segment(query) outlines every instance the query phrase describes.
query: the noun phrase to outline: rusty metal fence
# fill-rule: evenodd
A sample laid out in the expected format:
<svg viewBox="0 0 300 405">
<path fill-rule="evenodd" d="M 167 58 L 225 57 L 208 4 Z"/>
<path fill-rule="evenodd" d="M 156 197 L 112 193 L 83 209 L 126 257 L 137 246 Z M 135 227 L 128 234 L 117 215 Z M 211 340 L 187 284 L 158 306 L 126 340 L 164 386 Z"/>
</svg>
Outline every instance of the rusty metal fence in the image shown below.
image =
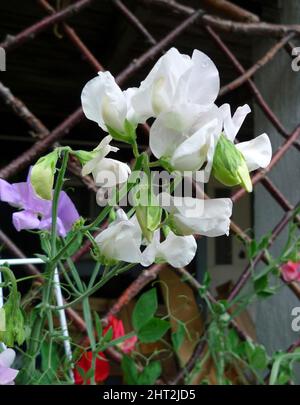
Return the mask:
<svg viewBox="0 0 300 405">
<path fill-rule="evenodd" d="M 252 177 L 253 186 L 260 182 L 285 212 L 272 231 L 269 243 L 269 247 L 273 244 L 293 216 L 295 208 L 269 178 L 268 174 L 291 147 L 300 151 L 300 124 L 290 133 L 271 109 L 254 82 L 253 77 L 256 72 L 272 60 L 279 50 L 284 49 L 291 58 L 293 46 L 292 39 L 300 34 L 300 26 L 271 24 L 258 21 L 255 15 L 227 1 L 217 2 L 206 0 L 218 13 L 226 14 L 231 20 L 218 18 L 199 9 L 197 10 L 172 0 L 137 0 L 148 7 L 163 8 L 169 12 L 182 16 L 182 22 L 158 42 L 139 20 L 121 0 L 111 0 L 115 7 L 149 44 L 148 50 L 136 58 L 122 71 L 116 77 L 117 83 L 121 86 L 144 66 L 156 58 L 170 46 L 174 40 L 195 23 L 199 24 L 206 34 L 222 52 L 237 73 L 237 78 L 221 88 L 219 96 L 223 96 L 245 84 L 256 103 L 284 140 L 281 145 L 275 152 L 271 162 L 267 169 L 257 171 Z M 77 109 L 52 130 L 48 129 L 21 100 L 14 96 L 12 91 L 0 82 L 0 97 L 14 112 L 20 120 L 24 120 L 35 135 L 36 142 L 27 150 L 0 170 L 0 178 L 8 179 L 32 163 L 50 147 L 57 146 L 60 139 L 84 118 L 81 107 Z M 94 72 L 109 70 L 109 66 L 103 67 L 84 43 L 73 28 L 66 21 L 97 0 L 80 0 L 59 11 L 55 10 L 46 0 L 37 0 L 36 3 L 49 15 L 16 35 L 8 37 L 0 46 L 8 53 L 18 48 L 28 41 L 32 41 L 42 32 L 59 23 L 72 46 L 76 47 Z M 277 42 L 253 66 L 246 70 L 222 39 L 221 33 L 228 33 L 277 38 Z M 157 264 L 143 271 L 122 294 L 107 314 L 116 314 L 150 282 L 156 278 L 165 265 Z M 267 257 L 262 253 L 255 258 L 254 263 L 248 264 L 230 293 L 229 300 L 234 300 L 251 276 L 252 266 L 256 266 L 261 261 L 267 263 Z M 200 341 L 183 371 L 182 369 L 171 383 L 176 384 L 184 377 L 186 371 L 191 371 L 204 349 L 204 343 Z M 96 187 L 91 177 L 82 177 L 80 164 L 73 158 L 69 163 L 69 171 L 79 178 L 89 190 L 96 191 Z M 24 252 L 0 229 L 0 240 L 14 257 L 25 258 Z M 67 308 L 67 314 L 80 331 L 85 332 L 85 322 L 73 309 Z M 179 274 L 184 275 L 191 288 L 197 292 L 200 286 L 199 282 L 184 269 L 175 269 Z M 231 231 L 247 242 L 251 242 L 250 237 L 235 223 L 231 221 Z M 89 251 L 90 243 L 86 242 L 72 258 L 75 262 Z M 241 187 L 231 196 L 233 202 L 237 202 L 246 192 Z M 300 299 L 300 286 L 296 283 L 290 283 L 289 287 Z M 233 319 L 232 324 L 242 339 L 248 338 Z M 27 269 L 30 274 L 40 276 L 39 270 L 33 265 L 28 265 Z M 120 361 L 120 354 L 109 348 L 109 353 L 115 360 Z M 300 338 L 287 350 L 291 351 L 300 346 Z M 215 298 L 209 294 L 210 301 L 215 302 Z M 144 131 L 148 133 L 149 127 L 144 125 Z M 36 281 L 43 283 L 42 277 L 38 277 Z M 294 219 L 299 222 L 299 218 Z"/>
</svg>

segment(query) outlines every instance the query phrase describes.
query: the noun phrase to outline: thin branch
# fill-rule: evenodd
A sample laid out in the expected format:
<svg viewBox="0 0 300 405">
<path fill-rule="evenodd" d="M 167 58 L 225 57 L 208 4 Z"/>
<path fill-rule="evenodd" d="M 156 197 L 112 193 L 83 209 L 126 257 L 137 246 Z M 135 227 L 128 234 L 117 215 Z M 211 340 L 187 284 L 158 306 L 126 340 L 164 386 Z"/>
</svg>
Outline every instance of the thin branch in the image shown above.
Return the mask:
<svg viewBox="0 0 300 405">
<path fill-rule="evenodd" d="M 259 22 L 259 16 L 241 7 L 226 0 L 202 0 L 201 5 L 205 9 L 214 13 L 222 17 L 226 17 L 232 20 L 244 22 Z"/>
<path fill-rule="evenodd" d="M 13 175 L 14 175 L 29 165 L 39 156 L 65 135 L 78 123 L 83 119 L 83 113 L 81 107 L 80 107 L 69 116 L 44 139 L 37 141 L 32 147 L 28 149 L 11 162 L 5 167 L 0 170 L 0 178 L 6 179 Z M 200 12 L 196 12 L 177 27 L 158 43 L 143 54 L 126 68 L 116 77 L 116 81 L 121 85 L 158 54 L 171 42 L 187 28 L 193 24 L 199 16 Z"/>
<path fill-rule="evenodd" d="M 0 44 L 0 47 L 4 48 L 7 51 L 17 47 L 35 38 L 39 34 L 55 24 L 60 22 L 77 14 L 92 3 L 95 0 L 80 0 L 75 3 L 67 7 L 60 11 L 55 13 L 48 17 L 46 17 L 29 27 L 24 30 L 15 36 L 8 36 L 5 41 Z"/>
<path fill-rule="evenodd" d="M 154 45 L 155 45 L 157 41 L 155 39 L 152 35 L 139 20 L 124 4 L 121 0 L 111 0 L 114 4 L 122 13 L 128 20 L 137 30 L 139 32 L 146 38 L 149 44 Z"/>
<path fill-rule="evenodd" d="M 219 97 L 223 96 L 229 92 L 235 90 L 243 84 L 248 80 L 260 69 L 273 59 L 279 50 L 281 50 L 289 41 L 291 39 L 295 36 L 295 33 L 289 33 L 268 50 L 268 52 L 254 64 L 251 68 L 246 71 L 239 77 L 221 88 L 219 93 Z"/>
<path fill-rule="evenodd" d="M 289 25 L 279 24 L 273 24 L 264 22 L 248 23 L 237 22 L 218 18 L 204 13 L 201 18 L 202 23 L 206 24 L 214 28 L 223 32 L 254 36 L 264 36 L 281 37 L 291 32 L 300 33 L 300 25 L 296 24 Z M 138 0 L 147 5 L 153 5 L 163 7 L 174 13 L 179 14 L 190 15 L 195 12 L 194 8 L 180 4 L 174 0 Z"/>
<path fill-rule="evenodd" d="M 73 43 L 80 52 L 85 60 L 87 60 L 92 67 L 97 71 L 103 71 L 104 69 L 103 67 L 92 53 L 83 42 L 78 35 L 74 29 L 69 25 L 63 22 L 62 27 L 70 41 Z M 56 10 L 45 0 L 37 0 L 38 4 L 47 12 L 52 15 L 56 14 Z"/>
<path fill-rule="evenodd" d="M 184 31 L 195 23 L 197 19 L 199 19 L 201 15 L 201 11 L 196 11 L 189 17 L 180 24 L 160 41 L 155 45 L 147 51 L 140 57 L 132 61 L 128 66 L 118 77 L 118 81 L 123 82 L 127 80 L 135 71 L 143 66 L 147 63 L 155 58 L 157 54 L 163 50 L 167 46 L 177 37 L 184 32 Z"/>
<path fill-rule="evenodd" d="M 282 124 L 276 115 L 272 111 L 260 92 L 254 82 L 250 78 L 246 82 L 252 93 L 256 101 L 266 116 L 278 131 L 284 138 L 288 139 L 289 133 L 285 127 Z M 246 71 L 240 63 L 235 56 L 225 44 L 218 34 L 209 26 L 204 26 L 204 28 L 211 38 L 216 44 L 219 48 L 232 63 L 235 68 L 240 74 L 244 74 Z M 300 149 L 300 144 L 298 140 L 295 140 L 293 144 L 299 151 Z"/>
<path fill-rule="evenodd" d="M 266 258 L 264 251 L 261 251 L 255 258 L 252 263 L 249 263 L 245 269 L 232 289 L 229 296 L 228 300 L 230 301 L 234 299 L 240 292 L 247 282 L 251 276 L 253 270 L 258 263 L 263 259 L 268 265 L 268 261 Z M 297 207 L 297 204 L 293 209 L 285 214 L 272 230 L 270 238 L 268 242 L 268 248 L 270 248 L 276 240 L 288 223 L 290 222 L 294 215 L 295 210 Z M 292 284 L 288 284 L 293 290 L 300 299 L 300 291 L 298 288 L 295 292 L 296 284 L 290 285 Z M 300 205 L 299 201 L 298 208 Z"/>
</svg>

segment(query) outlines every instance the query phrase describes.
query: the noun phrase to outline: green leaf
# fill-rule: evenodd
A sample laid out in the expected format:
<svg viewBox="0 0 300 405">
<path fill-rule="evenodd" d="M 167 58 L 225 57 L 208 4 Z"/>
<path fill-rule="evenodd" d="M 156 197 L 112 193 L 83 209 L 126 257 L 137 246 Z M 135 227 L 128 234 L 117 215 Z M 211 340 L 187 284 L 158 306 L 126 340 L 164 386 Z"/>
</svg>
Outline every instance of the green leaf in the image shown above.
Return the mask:
<svg viewBox="0 0 300 405">
<path fill-rule="evenodd" d="M 124 355 L 122 358 L 121 366 L 124 373 L 124 378 L 126 383 L 130 385 L 137 385 L 138 383 L 138 371 L 135 363 L 133 359 L 128 356 Z"/>
<path fill-rule="evenodd" d="M 262 370 L 266 369 L 267 366 L 269 361 L 268 354 L 267 356 L 266 350 L 263 346 L 259 345 L 258 347 L 257 345 L 251 357 L 250 362 L 251 366 L 255 369 Z"/>
<path fill-rule="evenodd" d="M 49 342 L 45 341 L 43 341 L 41 345 L 41 350 L 40 348 L 41 354 L 41 362 L 42 370 L 45 371 L 49 369 L 50 367 L 54 372 L 58 369 L 60 362 L 59 356 L 58 354 L 57 347 L 55 344 L 49 345 Z M 50 349 L 51 347 L 51 351 L 50 353 Z"/>
<path fill-rule="evenodd" d="M 95 310 L 94 313 L 95 326 L 98 338 L 99 340 L 102 336 L 102 323 L 98 314 Z"/>
<path fill-rule="evenodd" d="M 169 322 L 162 320 L 158 318 L 152 318 L 138 330 L 137 333 L 139 340 L 143 343 L 149 343 L 158 341 L 159 339 L 163 337 L 169 328 L 170 326 Z"/>
<path fill-rule="evenodd" d="M 253 369 L 258 370 L 265 370 L 267 367 L 269 362 L 269 358 L 266 351 L 265 347 L 262 345 L 257 345 L 250 341 L 245 341 L 243 345 L 244 347 L 244 351 L 248 360 L 249 364 Z"/>
<path fill-rule="evenodd" d="M 261 239 L 258 244 L 258 250 L 260 251 L 266 249 L 268 246 L 270 241 L 271 235 L 269 232 L 268 234 L 264 235 Z"/>
<path fill-rule="evenodd" d="M 171 338 L 173 345 L 175 351 L 178 352 L 183 342 L 185 335 L 185 327 L 183 323 L 179 322 L 177 325 L 177 327 L 176 331 L 172 333 Z"/>
<path fill-rule="evenodd" d="M 269 281 L 268 274 L 266 274 L 258 278 L 254 281 L 254 286 L 255 292 L 258 296 L 262 298 L 266 298 L 275 294 L 278 288 L 276 287 L 270 287 L 269 285 Z"/>
<path fill-rule="evenodd" d="M 240 341 L 239 337 L 234 329 L 229 329 L 227 337 L 227 343 L 229 351 L 236 353 L 237 352 Z"/>
<path fill-rule="evenodd" d="M 158 305 L 157 300 L 156 289 L 152 287 L 152 289 L 143 294 L 138 300 L 133 311 L 132 319 L 133 327 L 137 331 L 151 319 L 154 315 L 157 309 Z"/>
<path fill-rule="evenodd" d="M 278 352 L 273 356 L 273 363 L 270 376 L 269 385 L 273 385 L 285 383 L 292 378 L 292 367 L 294 362 L 300 362 L 300 350 L 299 348 L 290 353 Z"/>
<path fill-rule="evenodd" d="M 211 277 L 209 273 L 207 271 L 204 275 L 203 281 L 201 287 L 199 289 L 199 293 L 200 297 L 204 297 L 210 285 L 211 279 Z"/>
<path fill-rule="evenodd" d="M 249 258 L 251 259 L 255 257 L 257 253 L 258 249 L 257 243 L 255 239 L 253 239 L 249 244 L 248 251 L 249 251 L 248 255 L 249 253 Z"/>
<path fill-rule="evenodd" d="M 40 254 L 36 254 L 34 255 L 45 263 L 48 263 L 49 262 L 49 258 L 45 255 Z"/>
<path fill-rule="evenodd" d="M 75 239 L 68 248 L 66 253 L 64 257 L 67 258 L 71 256 L 76 252 L 78 251 L 78 250 L 82 245 L 83 235 L 81 232 L 75 231 L 70 231 L 67 236 L 65 240 L 66 244 L 75 236 L 73 235 L 77 233 L 77 235 Z"/>
<path fill-rule="evenodd" d="M 141 385 L 154 385 L 156 381 L 159 377 L 161 375 L 162 369 L 159 361 L 152 361 L 146 366 L 142 372 L 138 377 L 138 384 Z"/>
<path fill-rule="evenodd" d="M 102 343 L 106 343 L 111 341 L 113 336 L 113 329 L 111 325 L 108 330 L 103 337 Z"/>
</svg>

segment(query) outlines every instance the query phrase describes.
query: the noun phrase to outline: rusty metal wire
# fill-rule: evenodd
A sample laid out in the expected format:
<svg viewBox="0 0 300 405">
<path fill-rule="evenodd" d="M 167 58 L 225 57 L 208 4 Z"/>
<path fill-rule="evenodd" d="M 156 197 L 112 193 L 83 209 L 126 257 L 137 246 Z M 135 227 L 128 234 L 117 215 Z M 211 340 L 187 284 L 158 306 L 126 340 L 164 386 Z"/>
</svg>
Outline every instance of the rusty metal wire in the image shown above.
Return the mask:
<svg viewBox="0 0 300 405">
<path fill-rule="evenodd" d="M 269 243 L 271 246 L 292 217 L 295 208 L 266 175 L 275 166 L 292 146 L 300 152 L 300 126 L 290 133 L 270 108 L 252 79 L 259 69 L 271 61 L 280 49 L 285 48 L 290 53 L 292 46 L 291 40 L 300 33 L 300 25 L 282 25 L 260 22 L 257 16 L 225 0 L 222 10 L 216 7 L 215 13 L 221 12 L 234 21 L 225 20 L 181 4 L 174 0 L 138 0 L 148 7 L 162 7 L 183 17 L 182 22 L 159 41 L 155 38 L 129 8 L 120 0 L 112 0 L 113 5 L 136 30 L 150 46 L 148 50 L 133 60 L 115 79 L 121 86 L 144 66 L 163 52 L 186 30 L 195 24 L 211 38 L 215 44 L 229 60 L 239 75 L 235 80 L 221 88 L 220 97 L 246 84 L 255 101 L 268 119 L 285 140 L 275 153 L 268 168 L 257 172 L 252 177 L 253 185 L 261 183 L 286 213 L 273 229 Z M 0 170 L 0 177 L 6 179 L 27 167 L 50 147 L 52 147 L 83 119 L 81 107 L 77 109 L 60 123 L 54 130 L 50 131 L 33 112 L 4 85 L 0 82 L 0 98 L 12 109 L 14 113 L 30 127 L 36 139 L 35 144 Z M 102 65 L 84 43 L 74 29 L 65 21 L 92 4 L 93 0 L 80 0 L 57 12 L 46 0 L 37 0 L 37 5 L 50 14 L 13 37 L 8 37 L 0 46 L 9 52 L 29 41 L 55 24 L 60 23 L 68 39 L 94 71 L 105 70 Z M 246 70 L 220 37 L 215 30 L 222 32 L 242 33 L 246 35 L 257 35 L 278 38 L 277 42 L 253 66 Z M 150 282 L 156 278 L 165 265 L 155 265 L 141 273 L 139 277 L 126 289 L 106 315 L 116 314 Z M 229 295 L 229 300 L 236 297 L 250 277 L 252 266 L 267 260 L 262 252 L 255 259 L 254 263 L 247 266 Z M 185 369 L 181 370 L 172 382 L 173 384 L 181 381 L 187 371 L 191 370 L 204 349 L 204 342 L 199 342 Z M 97 191 L 92 179 L 88 177 L 82 178 L 79 164 L 75 159 L 69 162 L 69 170 L 83 182 L 89 190 Z M 24 253 L 0 229 L 0 240 L 15 257 L 24 257 Z M 73 310 L 68 308 L 68 316 L 81 332 L 85 331 L 84 320 Z M 191 287 L 197 292 L 201 285 L 184 268 L 177 271 L 183 275 Z M 250 242 L 249 236 L 233 221 L 230 229 L 243 240 Z M 72 259 L 79 260 L 91 247 L 87 241 Z M 37 282 L 42 282 L 39 270 L 32 265 L 26 268 L 32 275 L 37 276 Z M 232 200 L 236 202 L 245 195 L 245 189 L 239 189 L 232 195 Z M 300 287 L 291 282 L 290 288 L 300 299 Z M 243 339 L 249 338 L 233 321 L 232 325 Z M 290 346 L 289 352 L 299 346 L 299 341 Z M 214 0 L 203 2 L 214 6 Z M 120 358 L 112 351 L 111 356 L 116 359 Z M 210 295 L 209 299 L 215 303 L 215 298 Z M 144 125 L 144 132 L 148 132 L 149 128 Z"/>
</svg>

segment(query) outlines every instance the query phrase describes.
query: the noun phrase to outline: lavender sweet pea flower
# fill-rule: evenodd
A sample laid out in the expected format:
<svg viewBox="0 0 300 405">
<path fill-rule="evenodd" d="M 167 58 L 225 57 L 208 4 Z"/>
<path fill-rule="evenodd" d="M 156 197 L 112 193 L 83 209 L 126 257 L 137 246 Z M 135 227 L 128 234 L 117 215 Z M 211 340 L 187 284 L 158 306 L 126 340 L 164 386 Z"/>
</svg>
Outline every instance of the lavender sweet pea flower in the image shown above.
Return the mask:
<svg viewBox="0 0 300 405">
<path fill-rule="evenodd" d="M 18 370 L 12 369 L 11 366 L 14 361 L 15 357 L 15 351 L 11 349 L 7 349 L 0 353 L 0 385 L 13 385 L 16 377 L 18 373 Z"/>
<path fill-rule="evenodd" d="M 25 182 L 11 184 L 0 178 L 0 200 L 6 202 L 15 207 L 22 209 L 23 210 L 13 214 L 13 224 L 18 231 L 25 229 L 51 230 L 52 206 L 52 202 L 47 200 L 42 199 L 37 196 L 34 191 L 30 181 L 30 172 Z M 65 236 L 71 230 L 73 223 L 80 217 L 73 203 L 65 192 L 61 192 L 58 203 L 57 226 L 57 232 L 59 236 Z"/>
</svg>

